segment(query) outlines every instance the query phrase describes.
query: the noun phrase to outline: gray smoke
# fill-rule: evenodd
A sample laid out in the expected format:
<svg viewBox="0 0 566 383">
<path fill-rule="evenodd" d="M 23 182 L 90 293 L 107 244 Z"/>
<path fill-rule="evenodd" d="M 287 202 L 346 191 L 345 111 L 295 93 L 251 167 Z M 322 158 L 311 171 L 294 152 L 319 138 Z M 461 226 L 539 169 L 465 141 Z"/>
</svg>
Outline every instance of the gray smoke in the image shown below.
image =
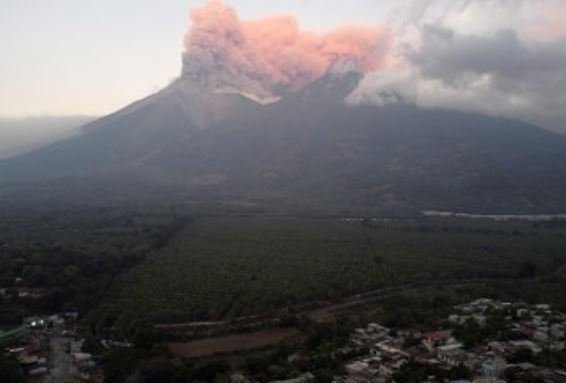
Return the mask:
<svg viewBox="0 0 566 383">
<path fill-rule="evenodd" d="M 359 87 L 349 98 L 349 102 L 381 105 L 399 100 L 416 103 L 420 106 L 428 108 L 447 108 L 506 116 L 522 119 L 556 131 L 566 132 L 566 29 L 561 23 L 552 23 L 551 18 L 562 10 L 566 13 L 566 3 L 552 0 L 459 0 L 453 1 L 440 0 L 436 1 L 414 1 L 407 11 L 405 22 L 398 30 L 398 42 L 395 48 L 398 64 L 388 72 L 376 73 L 366 76 Z"/>
</svg>

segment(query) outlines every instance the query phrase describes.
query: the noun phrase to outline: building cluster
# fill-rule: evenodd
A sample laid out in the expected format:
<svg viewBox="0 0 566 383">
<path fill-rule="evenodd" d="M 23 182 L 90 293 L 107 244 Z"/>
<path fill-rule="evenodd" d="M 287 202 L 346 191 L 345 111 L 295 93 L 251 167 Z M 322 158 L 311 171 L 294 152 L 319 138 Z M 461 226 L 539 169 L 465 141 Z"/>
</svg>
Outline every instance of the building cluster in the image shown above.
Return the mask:
<svg viewBox="0 0 566 383">
<path fill-rule="evenodd" d="M 11 332 L 11 336 L 4 339 L 4 349 L 0 351 L 8 354 L 18 361 L 25 375 L 31 378 L 40 378 L 50 374 L 52 369 L 66 370 L 65 375 L 84 380 L 90 379 L 90 373 L 96 365 L 94 356 L 83 351 L 84 339 L 77 338 L 71 324 L 76 322 L 77 313 L 68 313 L 48 317 L 33 317 L 24 319 L 24 324 Z"/>
<path fill-rule="evenodd" d="M 37 317 L 24 318 L 23 325 L 12 331 L 13 336 L 8 339 L 5 339 L 3 343 L 11 345 L 3 351 L 14 357 L 19 363 L 24 373 L 28 376 L 41 376 L 47 374 L 49 370 L 49 353 L 50 349 L 49 344 L 50 327 L 55 323 L 59 323 L 63 320 L 57 316 L 47 318 Z"/>
<path fill-rule="evenodd" d="M 566 352 L 565 347 L 566 315 L 552 311 L 551 306 L 502 302 L 489 299 L 479 299 L 470 303 L 454 307 L 453 313 L 444 321 L 444 328 L 429 332 L 415 329 L 395 331 L 373 322 L 365 328 L 356 329 L 350 340 L 350 348 L 367 350 L 362 357 L 348 363 L 345 367 L 346 375 L 335 379 L 336 383 L 394 382 L 403 374 L 411 374 L 411 369 L 432 374 L 422 378 L 424 382 L 505 382 L 538 381 L 552 383 L 566 382 L 566 365 L 561 365 Z M 467 344 L 466 339 L 459 339 L 463 328 L 477 329 L 476 334 L 487 334 L 486 326 L 492 326 L 496 320 L 497 333 L 486 337 L 475 344 Z"/>
<path fill-rule="evenodd" d="M 15 297 L 22 299 L 35 300 L 43 298 L 49 293 L 49 290 L 45 288 L 36 288 L 16 286 L 11 288 L 0 288 L 0 300 L 9 299 Z M 18 278 L 17 281 L 22 279 Z"/>
</svg>

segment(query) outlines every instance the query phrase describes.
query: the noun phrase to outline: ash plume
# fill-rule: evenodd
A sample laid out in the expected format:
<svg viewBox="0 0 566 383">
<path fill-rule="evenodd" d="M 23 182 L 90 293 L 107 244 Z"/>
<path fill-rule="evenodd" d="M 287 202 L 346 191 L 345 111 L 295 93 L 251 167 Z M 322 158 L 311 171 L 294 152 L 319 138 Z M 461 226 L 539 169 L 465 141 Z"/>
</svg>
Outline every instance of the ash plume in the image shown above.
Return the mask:
<svg viewBox="0 0 566 383">
<path fill-rule="evenodd" d="M 206 4 L 191 11 L 192 24 L 185 38 L 185 52 L 183 56 L 183 76 L 212 89 L 230 88 L 248 92 L 264 97 L 278 96 L 298 90 L 332 70 L 339 68 L 355 69 L 362 72 L 376 71 L 386 65 L 392 39 L 387 33 L 376 28 L 355 25 L 341 27 L 322 33 L 302 30 L 294 15 L 275 15 L 256 20 L 241 20 L 235 9 L 224 4 L 219 0 L 211 0 Z"/>
</svg>

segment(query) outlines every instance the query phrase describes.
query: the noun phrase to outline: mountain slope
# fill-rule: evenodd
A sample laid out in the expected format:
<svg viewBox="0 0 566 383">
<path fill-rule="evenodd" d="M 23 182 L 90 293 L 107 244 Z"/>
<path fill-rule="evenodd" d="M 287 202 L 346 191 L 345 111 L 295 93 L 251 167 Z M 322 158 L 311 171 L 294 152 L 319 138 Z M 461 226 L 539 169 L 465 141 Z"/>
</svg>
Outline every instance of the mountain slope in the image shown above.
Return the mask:
<svg viewBox="0 0 566 383">
<path fill-rule="evenodd" d="M 379 107 L 348 106 L 342 100 L 356 85 L 360 75 L 351 73 L 346 75 L 330 75 L 271 105 L 262 105 L 237 94 L 204 93 L 182 81 L 155 95 L 86 127 L 82 136 L 0 164 L 0 185 L 14 184 L 0 190 L 5 200 L 30 193 L 26 182 L 35 181 L 35 196 L 41 190 L 51 198 L 63 197 L 65 201 L 82 200 L 102 204 L 114 202 L 221 202 L 231 204 L 252 204 L 268 210 L 278 207 L 333 212 L 363 212 L 388 210 L 443 209 L 485 212 L 566 212 L 566 138 L 517 121 L 466 113 L 422 109 L 402 103 Z"/>
<path fill-rule="evenodd" d="M 114 167 L 135 165 L 179 142 L 185 142 L 193 134 L 209 125 L 238 114 L 251 115 L 259 105 L 243 96 L 219 94 L 202 94 L 191 84 L 179 79 L 170 86 L 158 93 L 135 103 L 115 113 L 86 125 L 79 136 L 0 163 L 0 175 L 4 180 L 13 181 L 48 179 L 74 175 L 78 176 L 90 173 L 110 170 Z"/>
</svg>

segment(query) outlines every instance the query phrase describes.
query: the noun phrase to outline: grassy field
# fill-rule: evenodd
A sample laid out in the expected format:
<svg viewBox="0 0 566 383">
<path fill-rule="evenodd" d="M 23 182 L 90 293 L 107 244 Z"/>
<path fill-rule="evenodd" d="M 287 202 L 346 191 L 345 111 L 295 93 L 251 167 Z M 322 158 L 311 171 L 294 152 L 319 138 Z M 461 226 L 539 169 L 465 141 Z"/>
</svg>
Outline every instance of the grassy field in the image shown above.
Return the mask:
<svg viewBox="0 0 566 383">
<path fill-rule="evenodd" d="M 436 219 L 391 221 L 369 221 L 334 219 L 239 217 L 204 217 L 188 225 L 163 248 L 149 256 L 118 280 L 102 309 L 122 315 L 142 315 L 160 323 L 206 320 L 223 320 L 261 313 L 309 302 L 324 303 L 369 290 L 418 282 L 483 278 L 503 279 L 516 278 L 527 261 L 536 266 L 538 275 L 549 275 L 566 262 L 566 238 L 562 228 L 547 228 L 528 223 L 494 223 Z"/>
</svg>

